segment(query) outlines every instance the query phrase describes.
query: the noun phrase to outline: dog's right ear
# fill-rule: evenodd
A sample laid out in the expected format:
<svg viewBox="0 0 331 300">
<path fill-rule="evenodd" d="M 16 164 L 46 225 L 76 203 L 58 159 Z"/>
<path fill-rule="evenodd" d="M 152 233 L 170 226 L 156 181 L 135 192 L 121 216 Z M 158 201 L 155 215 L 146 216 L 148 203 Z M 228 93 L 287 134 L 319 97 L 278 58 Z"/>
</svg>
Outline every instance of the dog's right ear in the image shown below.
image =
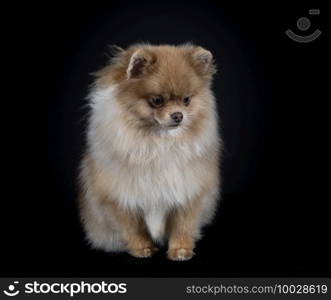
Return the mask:
<svg viewBox="0 0 331 300">
<path fill-rule="evenodd" d="M 148 72 L 155 60 L 155 57 L 149 52 L 143 49 L 138 49 L 131 55 L 127 69 L 127 75 L 128 79 L 141 77 Z"/>
</svg>

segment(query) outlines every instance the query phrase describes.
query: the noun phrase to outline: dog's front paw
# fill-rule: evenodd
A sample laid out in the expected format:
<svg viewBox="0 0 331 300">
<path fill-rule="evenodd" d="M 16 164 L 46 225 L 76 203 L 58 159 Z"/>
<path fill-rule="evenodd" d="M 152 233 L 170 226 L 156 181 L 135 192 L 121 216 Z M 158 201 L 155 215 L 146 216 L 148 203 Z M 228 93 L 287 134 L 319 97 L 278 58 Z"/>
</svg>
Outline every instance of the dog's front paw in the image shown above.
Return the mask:
<svg viewBox="0 0 331 300">
<path fill-rule="evenodd" d="M 169 249 L 167 253 L 168 259 L 175 261 L 185 261 L 190 259 L 193 257 L 194 253 L 192 250 L 193 249 L 183 248 L 177 248 L 173 249 Z"/>
<path fill-rule="evenodd" d="M 137 258 L 146 258 L 151 257 L 154 253 L 158 251 L 158 248 L 154 247 L 144 247 L 146 248 L 135 249 L 131 249 L 129 252 L 131 255 Z"/>
</svg>

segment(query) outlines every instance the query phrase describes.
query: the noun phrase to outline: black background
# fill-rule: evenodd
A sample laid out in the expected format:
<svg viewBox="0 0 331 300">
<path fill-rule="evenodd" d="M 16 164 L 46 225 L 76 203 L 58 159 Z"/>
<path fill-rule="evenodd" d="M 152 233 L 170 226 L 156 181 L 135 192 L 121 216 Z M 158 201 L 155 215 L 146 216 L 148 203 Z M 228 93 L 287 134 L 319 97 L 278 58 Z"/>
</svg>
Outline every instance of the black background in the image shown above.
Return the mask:
<svg viewBox="0 0 331 300">
<path fill-rule="evenodd" d="M 7 87 L 13 109 L 2 112 L 11 119 L 6 128 L 6 143 L 9 156 L 4 156 L 4 163 L 9 163 L 9 170 L 6 175 L 1 219 L 4 223 L 1 247 L 2 257 L 1 276 L 212 276 L 235 277 L 264 276 L 330 276 L 328 209 L 329 197 L 325 194 L 327 178 L 323 171 L 326 160 L 326 101 L 331 98 L 326 95 L 325 55 L 326 51 L 325 33 L 313 43 L 301 44 L 291 40 L 283 33 L 289 28 L 302 35 L 296 27 L 297 18 L 308 15 L 309 8 L 321 8 L 321 16 L 309 16 L 312 25 L 307 34 L 318 28 L 323 31 L 323 8 L 315 2 L 308 4 L 225 5 L 221 1 L 181 2 L 151 2 L 108 1 L 107 5 L 78 4 L 73 7 L 57 4 L 24 8 L 8 22 L 8 37 L 19 46 L 12 47 L 15 65 L 8 76 L 10 83 Z M 91 250 L 85 244 L 77 215 L 75 186 L 78 163 L 84 147 L 86 104 L 85 96 L 92 81 L 90 73 L 107 64 L 107 45 L 115 44 L 124 47 L 140 41 L 177 44 L 190 41 L 207 48 L 214 54 L 219 71 L 214 82 L 221 122 L 221 130 L 225 145 L 222 168 L 224 184 L 223 199 L 215 223 L 205 230 L 205 236 L 197 245 L 195 258 L 187 262 L 172 262 L 165 260 L 165 249 L 150 259 L 135 259 L 126 254 L 113 255 Z"/>
</svg>

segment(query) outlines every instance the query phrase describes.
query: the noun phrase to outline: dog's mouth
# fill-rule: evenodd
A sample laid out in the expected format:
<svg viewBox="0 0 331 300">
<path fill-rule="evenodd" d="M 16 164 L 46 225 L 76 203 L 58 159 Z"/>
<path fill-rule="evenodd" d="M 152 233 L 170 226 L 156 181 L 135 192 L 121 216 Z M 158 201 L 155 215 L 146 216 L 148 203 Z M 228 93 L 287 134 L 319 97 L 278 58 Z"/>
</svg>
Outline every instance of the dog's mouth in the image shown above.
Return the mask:
<svg viewBox="0 0 331 300">
<path fill-rule="evenodd" d="M 179 123 L 163 124 L 156 119 L 153 119 L 155 125 L 156 125 L 162 128 L 167 129 L 174 129 L 179 127 L 183 124 Z"/>
<path fill-rule="evenodd" d="M 168 128 L 172 129 L 180 127 L 180 124 L 179 123 L 176 123 L 168 125 Z"/>
</svg>

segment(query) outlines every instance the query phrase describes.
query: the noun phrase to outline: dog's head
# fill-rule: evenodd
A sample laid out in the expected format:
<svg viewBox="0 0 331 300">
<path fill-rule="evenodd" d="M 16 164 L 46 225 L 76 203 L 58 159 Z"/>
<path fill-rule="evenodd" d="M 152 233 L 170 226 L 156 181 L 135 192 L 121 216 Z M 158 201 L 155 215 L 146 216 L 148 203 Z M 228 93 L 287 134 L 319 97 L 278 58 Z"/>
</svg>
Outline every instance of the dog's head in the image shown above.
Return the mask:
<svg viewBox="0 0 331 300">
<path fill-rule="evenodd" d="M 212 101 L 209 90 L 212 77 L 215 72 L 215 68 L 212 55 L 209 51 L 197 46 L 189 45 L 177 46 L 162 46 L 138 45 L 125 50 L 120 50 L 115 56 L 110 66 L 98 72 L 99 83 L 106 84 L 114 83 L 118 84 L 118 102 L 127 114 L 122 114 L 127 121 L 141 128 L 166 131 L 178 128 L 189 128 L 208 115 Z"/>
</svg>

